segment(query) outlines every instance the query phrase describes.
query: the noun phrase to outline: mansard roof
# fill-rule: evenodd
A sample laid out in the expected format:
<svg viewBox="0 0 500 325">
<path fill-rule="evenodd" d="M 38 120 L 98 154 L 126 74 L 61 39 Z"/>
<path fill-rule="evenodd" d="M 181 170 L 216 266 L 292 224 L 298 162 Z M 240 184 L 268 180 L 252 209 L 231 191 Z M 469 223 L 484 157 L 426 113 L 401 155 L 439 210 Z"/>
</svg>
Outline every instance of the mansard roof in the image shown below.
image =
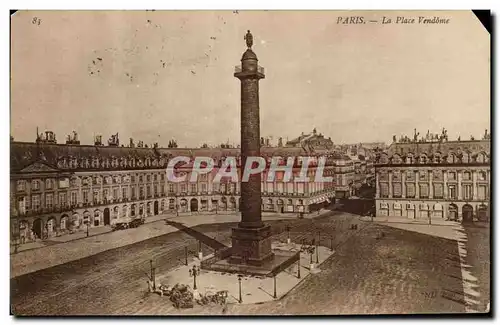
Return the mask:
<svg viewBox="0 0 500 325">
<path fill-rule="evenodd" d="M 391 144 L 387 151 L 377 156 L 376 164 L 415 164 L 438 163 L 489 163 L 490 159 L 490 140 L 472 140 L 468 141 L 452 141 L 405 143 L 395 143 Z"/>
<path fill-rule="evenodd" d="M 224 157 L 232 156 L 236 157 L 240 156 L 240 148 L 149 148 L 101 146 L 66 144 L 40 144 L 28 142 L 11 142 L 10 162 L 12 171 L 19 171 L 43 157 L 43 161 L 47 164 L 61 170 L 70 169 L 79 169 L 89 161 L 89 165 L 94 158 L 109 163 L 113 160 L 117 160 L 118 166 L 112 167 L 115 169 L 142 168 L 159 168 L 166 167 L 166 162 L 171 158 L 178 156 L 196 157 L 201 156 L 206 157 L 210 157 L 217 161 Z M 314 150 L 314 152 L 307 152 L 303 148 L 291 147 L 263 147 L 260 154 L 265 157 L 278 156 L 286 157 L 293 156 L 303 156 L 328 155 L 328 150 Z M 130 160 L 141 161 L 141 163 L 135 167 L 130 167 Z M 75 161 L 73 167 L 64 165 L 70 163 L 71 160 Z M 125 163 L 126 167 L 121 166 L 120 163 Z M 149 160 L 157 162 L 149 164 Z M 104 169 L 101 167 L 94 169 Z M 122 161 L 125 157 L 125 162 Z"/>
</svg>

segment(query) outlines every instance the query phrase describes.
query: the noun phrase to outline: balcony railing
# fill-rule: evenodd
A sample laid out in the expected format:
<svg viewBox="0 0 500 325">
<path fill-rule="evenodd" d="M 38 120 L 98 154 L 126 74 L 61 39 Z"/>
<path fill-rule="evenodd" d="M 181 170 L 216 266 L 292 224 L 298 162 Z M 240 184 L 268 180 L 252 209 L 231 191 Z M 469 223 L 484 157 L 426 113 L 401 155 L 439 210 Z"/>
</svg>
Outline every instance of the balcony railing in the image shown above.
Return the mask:
<svg viewBox="0 0 500 325">
<path fill-rule="evenodd" d="M 235 65 L 234 72 L 237 73 L 241 73 L 242 71 L 242 66 L 240 65 L 236 66 Z M 263 74 L 265 74 L 265 70 L 264 67 L 260 66 L 257 67 L 257 72 Z"/>
</svg>

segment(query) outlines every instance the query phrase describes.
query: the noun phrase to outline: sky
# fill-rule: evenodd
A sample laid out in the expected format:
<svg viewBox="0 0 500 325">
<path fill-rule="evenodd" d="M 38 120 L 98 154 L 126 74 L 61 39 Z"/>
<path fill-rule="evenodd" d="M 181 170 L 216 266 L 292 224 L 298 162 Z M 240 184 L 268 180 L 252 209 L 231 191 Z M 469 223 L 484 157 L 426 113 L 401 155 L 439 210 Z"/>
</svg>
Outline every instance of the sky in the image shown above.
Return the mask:
<svg viewBox="0 0 500 325">
<path fill-rule="evenodd" d="M 112 134 L 119 133 L 121 144 L 128 144 L 130 138 L 167 146 L 169 140 L 175 138 L 180 147 L 197 147 L 203 144 L 240 143 L 240 81 L 232 75 L 246 49 L 244 34 L 250 29 L 254 37 L 253 49 L 266 72 L 266 78 L 260 81 L 260 104 L 261 136 L 290 139 L 315 128 L 335 143 L 352 143 L 382 141 L 390 143 L 393 135 L 412 135 L 415 127 L 421 134 L 440 132 L 445 126 L 451 139 L 475 137 L 479 138 L 490 124 L 490 36 L 470 11 L 396 12 L 324 11 L 19 11 L 11 18 L 11 135 L 18 141 L 34 141 L 37 129 L 55 131 L 59 143 L 63 143 L 67 134 L 77 130 L 82 144 L 93 144 L 93 136 L 99 134 L 108 139 Z M 395 20 L 399 15 L 409 18 L 418 16 L 449 18 L 449 23 L 436 25 L 408 24 L 380 24 L 383 16 Z M 350 25 L 337 24 L 338 17 L 359 16 L 379 22 Z"/>
</svg>

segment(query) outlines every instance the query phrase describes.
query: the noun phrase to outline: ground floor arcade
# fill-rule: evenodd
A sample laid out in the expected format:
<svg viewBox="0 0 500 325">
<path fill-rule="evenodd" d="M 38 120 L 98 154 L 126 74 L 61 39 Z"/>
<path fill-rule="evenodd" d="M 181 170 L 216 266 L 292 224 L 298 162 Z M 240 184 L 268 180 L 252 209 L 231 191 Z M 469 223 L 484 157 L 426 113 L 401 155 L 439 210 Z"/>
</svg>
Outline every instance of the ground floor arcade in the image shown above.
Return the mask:
<svg viewBox="0 0 500 325">
<path fill-rule="evenodd" d="M 377 216 L 383 216 L 406 217 L 410 219 L 423 219 L 434 218 L 461 221 L 477 221 L 488 222 L 490 218 L 490 210 L 488 202 L 443 201 L 427 200 L 423 201 L 407 200 L 398 200 L 378 199 L 376 202 L 376 212 Z"/>
</svg>

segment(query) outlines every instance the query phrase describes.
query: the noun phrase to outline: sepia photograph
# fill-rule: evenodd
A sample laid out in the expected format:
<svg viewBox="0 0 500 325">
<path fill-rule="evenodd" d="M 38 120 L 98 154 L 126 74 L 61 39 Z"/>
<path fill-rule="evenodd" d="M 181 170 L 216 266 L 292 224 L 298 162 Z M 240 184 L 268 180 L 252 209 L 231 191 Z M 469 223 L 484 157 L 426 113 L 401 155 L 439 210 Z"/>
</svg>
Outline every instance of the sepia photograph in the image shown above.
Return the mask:
<svg viewBox="0 0 500 325">
<path fill-rule="evenodd" d="M 272 316 L 475 315 L 492 318 L 491 295 L 491 111 L 491 12 L 466 10 L 145 10 L 12 10 L 10 14 L 10 146 L 9 178 L 10 316 Z"/>
</svg>

